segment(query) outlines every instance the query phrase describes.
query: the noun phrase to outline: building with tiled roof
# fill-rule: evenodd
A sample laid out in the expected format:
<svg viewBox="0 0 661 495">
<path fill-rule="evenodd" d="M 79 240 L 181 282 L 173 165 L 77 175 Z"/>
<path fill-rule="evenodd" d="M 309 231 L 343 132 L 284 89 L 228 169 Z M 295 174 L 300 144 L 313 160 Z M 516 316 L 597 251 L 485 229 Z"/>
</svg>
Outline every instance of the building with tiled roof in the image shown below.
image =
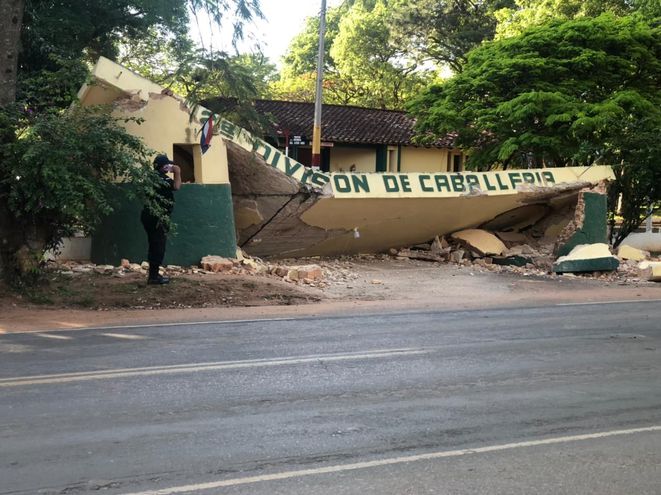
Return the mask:
<svg viewBox="0 0 661 495">
<path fill-rule="evenodd" d="M 347 171 L 372 172 L 433 172 L 458 171 L 463 169 L 464 154 L 453 146 L 454 136 L 449 135 L 427 146 L 417 146 L 413 142 L 415 119 L 404 112 L 349 106 L 324 104 L 322 108 L 322 169 L 331 172 Z M 255 100 L 254 105 L 257 113 L 266 117 L 273 122 L 273 130 L 265 137 L 295 159 L 307 166 L 311 163 L 311 146 L 314 111 L 314 103 L 270 100 Z M 205 106 L 219 112 L 232 105 L 227 99 L 216 98 L 204 101 Z"/>
</svg>

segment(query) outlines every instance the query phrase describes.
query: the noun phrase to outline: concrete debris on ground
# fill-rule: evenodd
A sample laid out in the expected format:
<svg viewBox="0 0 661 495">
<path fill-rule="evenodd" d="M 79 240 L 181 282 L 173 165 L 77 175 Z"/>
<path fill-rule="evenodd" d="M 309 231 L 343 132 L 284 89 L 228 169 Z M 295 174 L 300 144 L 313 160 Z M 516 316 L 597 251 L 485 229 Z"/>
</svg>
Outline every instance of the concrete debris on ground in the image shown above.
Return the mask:
<svg viewBox="0 0 661 495">
<path fill-rule="evenodd" d="M 618 248 L 617 255 L 620 259 L 625 260 L 642 261 L 648 259 L 651 253 L 623 244 Z"/>
<path fill-rule="evenodd" d="M 561 265 L 559 271 L 553 268 L 557 261 L 553 253 L 556 248 L 555 240 L 544 235 L 546 227 L 539 232 L 532 229 L 525 232 L 486 232 L 495 235 L 506 247 L 500 255 L 480 255 L 480 248 L 455 238 L 455 234 L 450 236 L 451 242 L 442 237 L 437 237 L 429 242 L 390 250 L 389 254 L 397 260 L 426 261 L 440 263 L 452 263 L 463 267 L 485 271 L 496 271 L 528 276 L 555 278 L 578 276 L 594 278 L 620 284 L 626 284 L 644 281 L 661 281 L 661 277 L 657 280 L 655 274 L 661 275 L 661 260 L 658 268 L 651 270 L 643 264 L 639 265 L 634 252 L 624 247 L 619 251 L 622 255 L 617 257 L 612 255 L 606 244 L 601 244 L 600 248 L 589 248 L 599 250 L 602 263 L 597 266 L 595 261 L 585 262 L 578 266 L 576 260 L 572 261 L 574 268 L 583 268 L 577 271 L 568 271 L 569 264 Z M 642 251 L 646 259 L 650 257 L 650 253 Z M 433 245 L 444 246 L 434 251 Z M 480 234 L 481 239 L 488 238 Z"/>
<path fill-rule="evenodd" d="M 507 248 L 501 240 L 493 234 L 485 230 L 477 229 L 467 229 L 453 233 L 451 237 L 464 245 L 469 250 L 482 256 L 491 255 L 502 255 Z"/>
<path fill-rule="evenodd" d="M 644 261 L 639 264 L 639 274 L 641 279 L 643 280 L 655 282 L 661 282 L 661 262 L 656 262 Z"/>
<path fill-rule="evenodd" d="M 203 275 L 214 274 L 274 276 L 287 282 L 305 284 L 320 287 L 325 287 L 324 279 L 328 276 L 328 272 L 316 264 L 299 265 L 301 260 L 289 260 L 293 264 L 267 263 L 258 258 L 249 256 L 237 247 L 236 258 L 227 258 L 215 255 L 207 255 L 200 260 L 199 266 L 184 267 L 176 265 L 169 265 L 160 268 L 159 273 L 172 276 L 180 274 Z M 138 273 L 146 276 L 149 266 L 148 262 L 134 263 L 127 259 L 122 259 L 117 267 L 110 265 L 97 265 L 89 263 L 70 261 L 49 261 L 48 268 L 63 275 L 73 277 L 80 274 L 89 273 L 107 274 L 117 277 L 122 277 L 129 273 Z"/>
<path fill-rule="evenodd" d="M 289 283 L 321 288 L 341 284 L 351 288 L 359 277 L 353 269 L 353 263 L 387 259 L 411 263 L 419 266 L 452 263 L 460 269 L 509 273 L 526 277 L 564 278 L 578 276 L 592 278 L 619 284 L 632 284 L 650 281 L 661 282 L 661 258 L 652 256 L 649 252 L 638 250 L 630 246 L 621 246 L 616 257 L 611 254 L 607 245 L 602 243 L 596 248 L 593 244 L 563 259 L 554 255 L 558 240 L 544 235 L 549 227 L 543 223 L 520 232 L 489 231 L 484 229 L 470 229 L 455 233 L 447 238 L 439 236 L 416 245 L 390 249 L 388 253 L 350 255 L 328 258 L 313 257 L 304 259 L 289 259 L 266 262 L 256 257 L 248 256 L 238 247 L 234 259 L 211 255 L 201 258 L 199 266 L 185 267 L 170 265 L 161 268 L 161 273 L 169 275 L 248 275 L 272 277 Z M 138 263 L 123 258 L 117 267 L 67 261 L 49 262 L 50 269 L 68 277 L 92 273 L 122 277 L 130 273 L 147 274 L 148 264 L 145 260 Z M 376 285 L 387 284 L 387 280 L 373 279 L 364 282 Z M 562 223 L 559 216 L 551 220 L 554 225 Z"/>
</svg>

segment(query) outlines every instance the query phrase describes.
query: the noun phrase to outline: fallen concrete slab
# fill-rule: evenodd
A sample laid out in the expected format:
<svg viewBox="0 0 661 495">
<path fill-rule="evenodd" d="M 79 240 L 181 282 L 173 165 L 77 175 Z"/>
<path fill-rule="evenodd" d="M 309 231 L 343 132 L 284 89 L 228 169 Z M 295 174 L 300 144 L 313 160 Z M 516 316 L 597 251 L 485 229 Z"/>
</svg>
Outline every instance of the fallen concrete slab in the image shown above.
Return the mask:
<svg viewBox="0 0 661 495">
<path fill-rule="evenodd" d="M 611 167 L 569 167 L 563 168 L 481 172 L 375 173 L 331 173 L 305 167 L 266 142 L 221 119 L 218 127 L 227 145 L 229 173 L 236 216 L 237 235 L 240 246 L 253 256 L 274 257 L 311 256 L 384 252 L 389 249 L 425 243 L 437 236 L 485 225 L 495 225 L 494 229 L 506 231 L 528 226 L 558 208 L 575 204 L 578 192 L 585 187 L 614 178 Z M 490 249 L 488 253 L 499 254 L 503 251 Z"/>
<path fill-rule="evenodd" d="M 477 253 L 482 256 L 491 255 L 502 255 L 507 249 L 504 243 L 493 234 L 484 230 L 478 229 L 466 229 L 452 234 L 451 237 L 458 241 L 471 251 Z"/>
<path fill-rule="evenodd" d="M 568 255 L 559 257 L 553 265 L 553 271 L 556 273 L 576 273 L 587 272 L 610 271 L 616 270 L 619 265 L 619 260 L 611 254 L 608 245 L 604 243 L 594 243 L 596 244 L 579 245 L 575 247 Z"/>
<path fill-rule="evenodd" d="M 642 261 L 650 257 L 650 253 L 627 245 L 621 245 L 618 249 L 617 256 L 621 259 L 625 260 Z"/>
</svg>

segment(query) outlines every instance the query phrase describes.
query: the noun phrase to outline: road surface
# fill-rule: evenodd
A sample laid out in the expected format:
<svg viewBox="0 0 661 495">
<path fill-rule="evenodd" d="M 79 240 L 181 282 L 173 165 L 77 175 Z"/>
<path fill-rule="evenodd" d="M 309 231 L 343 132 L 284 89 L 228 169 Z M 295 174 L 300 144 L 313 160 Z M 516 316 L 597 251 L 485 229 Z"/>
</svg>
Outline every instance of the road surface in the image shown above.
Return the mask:
<svg viewBox="0 0 661 495">
<path fill-rule="evenodd" d="M 573 305 L 480 311 L 430 312 L 154 326 L 0 335 L 0 494 L 318 494 L 524 494 L 539 493 L 660 494 L 661 485 L 661 303 L 642 303 Z"/>
</svg>

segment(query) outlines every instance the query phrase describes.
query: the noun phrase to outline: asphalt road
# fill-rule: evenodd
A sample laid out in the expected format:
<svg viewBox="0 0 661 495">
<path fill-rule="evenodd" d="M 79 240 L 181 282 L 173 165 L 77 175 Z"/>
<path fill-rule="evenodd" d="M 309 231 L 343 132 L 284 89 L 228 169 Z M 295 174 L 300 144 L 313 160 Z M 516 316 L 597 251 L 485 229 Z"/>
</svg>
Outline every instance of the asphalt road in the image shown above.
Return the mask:
<svg viewBox="0 0 661 495">
<path fill-rule="evenodd" d="M 653 302 L 478 311 L 406 313 L 350 317 L 295 319 L 0 335 L 0 494 L 326 494 L 577 494 L 661 494 L 661 303 Z"/>
</svg>

